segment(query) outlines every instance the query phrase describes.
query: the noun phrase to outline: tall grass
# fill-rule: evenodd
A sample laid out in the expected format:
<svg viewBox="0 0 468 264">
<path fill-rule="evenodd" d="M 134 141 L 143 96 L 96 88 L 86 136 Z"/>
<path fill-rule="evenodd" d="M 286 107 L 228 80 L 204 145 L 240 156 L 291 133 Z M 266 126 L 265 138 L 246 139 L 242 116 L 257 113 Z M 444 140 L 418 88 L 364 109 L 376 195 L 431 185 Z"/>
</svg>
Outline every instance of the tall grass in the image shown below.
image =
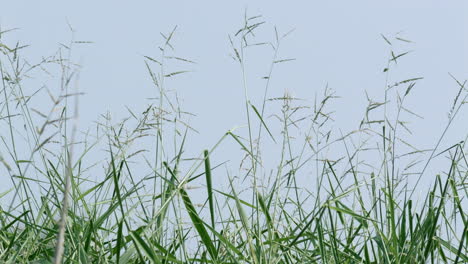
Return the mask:
<svg viewBox="0 0 468 264">
<path fill-rule="evenodd" d="M 345 133 L 333 127 L 333 112 L 330 105 L 338 97 L 328 87 L 312 106 L 288 94 L 270 95 L 270 88 L 277 65 L 292 60 L 281 56 L 280 45 L 288 35 L 275 31 L 273 42 L 259 42 L 254 34 L 263 24 L 260 17 L 245 17 L 243 27 L 231 34 L 232 56 L 240 71 L 245 97 L 245 127 L 228 130 L 211 149 L 201 150 L 198 157 L 186 156 L 191 134 L 197 131 L 187 123 L 191 115 L 179 105 L 177 92 L 167 86 L 168 80 L 186 72 L 183 68 L 172 71 L 171 63 L 194 64 L 191 60 L 175 55 L 173 39 L 176 29 L 163 36 L 159 56 L 145 56 L 144 62 L 157 95 L 141 114 L 129 110 L 129 117 L 115 123 L 109 113 L 101 116 L 91 129 L 81 131 L 73 124 L 77 119 L 78 95 L 76 82 L 80 67 L 72 62 L 73 46 L 81 43 L 73 40 L 53 55 L 33 64 L 22 58 L 23 46 L 5 44 L 6 30 L 0 33 L 0 67 L 2 82 L 0 109 L 0 156 L 2 180 L 13 187 L 0 194 L 0 261 L 8 263 L 356 263 L 468 263 L 467 179 L 466 140 L 443 147 L 441 142 L 457 115 L 461 115 L 468 95 L 465 83 L 453 78 L 458 90 L 439 141 L 429 150 L 420 150 L 404 140 L 410 128 L 402 118 L 419 117 L 404 104 L 421 78 L 417 76 L 402 80 L 391 80 L 392 69 L 407 53 L 395 45 L 403 39 L 384 37 L 390 48 L 382 101 L 369 100 L 364 118 L 354 131 Z M 252 51 L 262 47 L 273 51 L 262 98 L 250 98 L 249 77 L 245 66 Z M 212 163 L 226 144 L 235 144 L 241 152 L 240 164 Z M 38 96 L 43 103 L 47 96 L 51 100 L 49 112 L 33 107 Z M 446 166 L 433 173 L 429 165 L 442 156 L 446 157 Z M 35 91 L 38 80 L 31 77 L 44 75 L 49 78 L 46 85 Z M 217 185 L 221 180 L 228 188 Z M 238 173 L 231 172 L 238 165 Z"/>
</svg>

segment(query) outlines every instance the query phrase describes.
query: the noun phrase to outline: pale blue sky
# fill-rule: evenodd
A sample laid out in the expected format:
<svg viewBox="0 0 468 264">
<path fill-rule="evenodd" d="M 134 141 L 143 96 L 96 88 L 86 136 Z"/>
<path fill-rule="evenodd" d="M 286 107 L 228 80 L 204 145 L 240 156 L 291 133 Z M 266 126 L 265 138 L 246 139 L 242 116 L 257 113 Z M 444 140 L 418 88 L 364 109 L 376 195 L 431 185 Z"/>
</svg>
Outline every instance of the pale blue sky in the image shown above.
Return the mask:
<svg viewBox="0 0 468 264">
<path fill-rule="evenodd" d="M 2 1 L 0 13 L 1 28 L 20 28 L 9 35 L 7 42 L 20 41 L 31 46 L 23 53 L 33 60 L 54 52 L 59 47 L 58 43 L 67 43 L 71 36 L 67 24 L 67 20 L 76 31 L 76 40 L 93 41 L 93 44 L 76 47 L 73 58 L 84 66 L 80 76 L 79 89 L 87 94 L 80 99 L 80 128 L 85 129 L 101 112 L 110 111 L 117 119 L 127 114 L 124 105 L 141 112 L 147 104 L 145 98 L 154 97 L 156 92 L 152 86 L 143 61 L 143 55 L 158 55 L 157 45 L 161 43 L 159 32 L 169 32 L 174 26 L 178 26 L 174 41 L 176 52 L 179 56 L 194 60 L 198 64 L 187 67 L 192 72 L 167 84 L 178 91 L 185 109 L 196 114 L 191 123 L 201 133 L 193 136 L 191 147 L 195 152 L 212 146 L 220 136 L 233 127 L 245 123 L 242 82 L 239 67 L 229 56 L 231 52 L 228 35 L 234 33 L 242 24 L 245 8 L 250 15 L 261 14 L 266 22 L 257 37 L 266 41 L 273 41 L 275 25 L 281 33 L 296 29 L 283 43 L 280 52 L 280 58 L 297 58 L 292 62 L 278 65 L 274 73 L 269 97 L 281 96 L 285 90 L 312 103 L 316 94 L 321 94 L 327 83 L 341 98 L 333 104 L 336 114 L 336 126 L 348 131 L 357 128 L 365 110 L 366 105 L 365 90 L 375 99 L 382 100 L 385 77 L 382 72 L 388 58 L 389 46 L 383 41 L 381 34 L 391 37 L 402 31 L 401 36 L 414 41 L 410 44 L 399 43 L 396 49 L 400 51 L 413 50 L 398 66 L 392 82 L 414 77 L 425 77 L 417 85 L 407 104 L 426 119 L 413 121 L 414 142 L 422 148 L 433 147 L 447 120 L 447 114 L 458 88 L 448 73 L 462 80 L 468 78 L 468 22 L 466 1 L 426 1 L 335 1 L 328 3 L 321 1 L 79 1 Z M 259 78 L 267 73 L 270 54 L 261 51 L 249 53 L 248 73 L 252 80 L 249 87 L 252 100 L 258 102 L 263 92 L 263 85 Z M 457 120 L 457 127 L 449 132 L 450 144 L 466 137 L 468 120 L 466 113 Z"/>
</svg>

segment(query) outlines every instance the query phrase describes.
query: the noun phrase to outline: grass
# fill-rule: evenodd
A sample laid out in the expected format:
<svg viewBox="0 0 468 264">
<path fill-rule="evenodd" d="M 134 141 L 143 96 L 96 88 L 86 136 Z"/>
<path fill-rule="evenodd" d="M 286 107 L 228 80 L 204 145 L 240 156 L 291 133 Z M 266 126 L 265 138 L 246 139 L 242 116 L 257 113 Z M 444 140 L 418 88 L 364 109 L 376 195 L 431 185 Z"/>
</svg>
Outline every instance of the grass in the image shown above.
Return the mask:
<svg viewBox="0 0 468 264">
<path fill-rule="evenodd" d="M 233 60 L 239 65 L 245 96 L 246 127 L 228 130 L 210 150 L 201 150 L 198 157 L 186 156 L 191 134 L 197 132 L 187 122 L 191 114 L 182 110 L 176 93 L 166 87 L 167 80 L 187 72 L 183 70 L 169 71 L 171 62 L 194 64 L 191 60 L 178 57 L 174 54 L 173 37 L 176 29 L 164 35 L 159 57 L 145 56 L 145 64 L 158 96 L 141 114 L 129 110 L 129 117 L 116 123 L 109 114 L 102 115 L 91 129 L 79 131 L 76 124 L 79 93 L 74 85 L 80 68 L 71 61 L 73 46 L 82 43 L 71 41 L 52 56 L 32 65 L 22 58 L 23 45 L 10 46 L 3 41 L 8 31 L 0 32 L 0 66 L 2 82 L 0 109 L 0 158 L 2 179 L 13 187 L 0 194 L 0 261 L 7 263 L 318 263 L 468 263 L 467 179 L 466 140 L 444 147 L 441 143 L 456 117 L 461 114 L 468 95 L 465 83 L 452 77 L 459 91 L 455 96 L 447 124 L 434 148 L 422 151 L 404 140 L 410 131 L 406 118 L 419 117 L 404 104 L 421 78 L 417 77 L 394 81 L 390 77 L 395 65 L 409 53 L 397 52 L 401 38 L 383 37 L 390 47 L 382 103 L 369 98 L 364 118 L 356 130 L 344 134 L 333 127 L 333 113 L 329 106 L 337 97 L 329 88 L 311 107 L 288 94 L 272 97 L 269 90 L 277 64 L 292 61 L 280 57 L 280 44 L 291 33 L 281 34 L 275 30 L 273 43 L 258 43 L 254 34 L 263 24 L 258 17 L 246 17 L 244 25 L 230 37 Z M 251 50 L 264 47 L 274 51 L 260 102 L 249 97 L 246 63 Z M 236 144 L 241 154 L 240 163 L 227 162 L 211 163 L 227 144 Z M 54 80 L 56 93 L 46 86 L 31 92 L 30 77 L 46 74 Z M 48 114 L 34 107 L 34 98 L 50 97 L 51 106 Z M 446 157 L 446 165 L 435 173 L 429 166 L 442 157 Z M 230 172 L 238 165 L 238 173 Z"/>
</svg>

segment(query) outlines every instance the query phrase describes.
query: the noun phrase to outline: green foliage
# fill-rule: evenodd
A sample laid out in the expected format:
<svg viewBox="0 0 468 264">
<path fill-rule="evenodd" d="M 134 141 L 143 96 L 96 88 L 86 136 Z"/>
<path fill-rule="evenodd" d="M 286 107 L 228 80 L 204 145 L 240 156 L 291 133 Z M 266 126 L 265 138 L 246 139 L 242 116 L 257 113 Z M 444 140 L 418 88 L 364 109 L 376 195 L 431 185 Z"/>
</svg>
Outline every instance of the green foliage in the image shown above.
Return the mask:
<svg viewBox="0 0 468 264">
<path fill-rule="evenodd" d="M 409 131 L 405 115 L 418 116 L 404 106 L 405 99 L 411 96 L 420 77 L 407 78 L 390 85 L 388 78 L 395 64 L 411 54 L 396 47 L 398 42 L 412 43 L 400 37 L 382 36 L 391 49 L 384 73 L 386 78 L 383 103 L 370 100 L 358 130 L 337 137 L 331 125 L 333 113 L 328 110 L 330 102 L 337 97 L 328 88 L 312 107 L 299 105 L 301 101 L 286 94 L 269 99 L 272 69 L 295 59 L 278 59 L 280 43 L 291 33 L 280 35 L 276 29 L 274 42 L 257 42 L 255 33 L 263 23 L 260 16 L 246 17 L 244 25 L 230 39 L 234 59 L 240 66 L 245 95 L 246 129 L 228 130 L 213 148 L 202 151 L 198 157 L 187 157 L 185 150 L 193 130 L 184 119 L 189 113 L 182 111 L 175 94 L 171 93 L 165 80 L 190 71 L 183 69 L 167 71 L 167 64 L 172 61 L 192 66 L 193 61 L 175 56 L 172 40 L 176 29 L 164 36 L 159 58 L 144 55 L 149 76 L 159 97 L 140 114 L 130 113 L 130 117 L 114 124 L 107 114 L 96 125 L 96 134 L 80 131 L 73 124 L 75 116 L 70 99 L 80 96 L 70 87 L 79 68 L 71 62 L 72 45 L 81 43 L 72 41 L 55 55 L 35 64 L 25 63 L 21 56 L 23 45 L 9 46 L 3 42 L 5 31 L 0 33 L 0 66 L 2 82 L 0 109 L 1 134 L 0 163 L 3 180 L 9 179 L 14 187 L 0 194 L 0 262 L 11 263 L 93 263 L 348 263 L 468 263 L 467 161 L 465 140 L 443 150 L 439 149 L 442 139 L 468 97 L 465 83 L 454 79 L 459 89 L 450 112 L 449 121 L 436 145 L 421 167 L 414 172 L 426 151 L 417 149 L 404 140 L 404 131 Z M 269 73 L 261 78 L 266 82 L 264 96 L 259 104 L 249 97 L 245 67 L 247 50 L 263 45 L 274 47 Z M 30 91 L 23 84 L 29 75 L 46 70 L 61 72 L 58 97 L 46 88 L 53 107 L 47 115 L 34 108 L 30 99 L 44 90 Z M 226 144 L 235 144 L 242 156 L 238 174 L 223 173 L 220 168 L 225 163 L 211 164 Z M 428 168 L 435 158 L 442 155 L 448 156 L 447 170 L 434 177 Z M 274 166 L 269 168 L 262 153 L 264 146 L 273 144 L 280 149 L 267 154 L 275 157 Z M 336 158 L 327 156 L 327 150 L 344 146 Z M 96 161 L 94 157 L 101 146 L 105 151 L 105 159 Z M 431 185 L 419 186 L 421 178 L 434 180 Z M 266 115 L 278 101 L 281 105 L 279 111 Z M 206 185 L 199 192 L 191 184 Z M 144 142 L 146 148 L 140 149 L 136 142 Z M 76 140 L 78 131 L 84 138 Z M 223 189 L 220 182 L 227 183 L 228 187 Z M 274 124 L 271 115 L 280 122 Z M 361 156 L 370 158 L 365 163 Z M 62 231 L 64 240 L 59 239 Z"/>
</svg>

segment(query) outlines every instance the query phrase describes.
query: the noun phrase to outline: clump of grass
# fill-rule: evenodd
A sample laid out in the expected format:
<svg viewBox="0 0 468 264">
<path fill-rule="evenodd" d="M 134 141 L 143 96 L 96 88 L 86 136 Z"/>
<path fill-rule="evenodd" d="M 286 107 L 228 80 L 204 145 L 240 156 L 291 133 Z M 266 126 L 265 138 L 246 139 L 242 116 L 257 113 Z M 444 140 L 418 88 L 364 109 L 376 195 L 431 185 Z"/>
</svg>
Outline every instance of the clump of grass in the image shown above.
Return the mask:
<svg viewBox="0 0 468 264">
<path fill-rule="evenodd" d="M 411 131 L 403 118 L 419 116 L 406 107 L 405 100 L 411 95 L 421 77 L 417 76 L 395 81 L 390 79 L 395 64 L 409 54 L 394 43 L 405 39 L 384 37 L 391 50 L 384 72 L 386 79 L 381 102 L 370 99 L 363 119 L 356 130 L 344 134 L 333 127 L 333 113 L 329 105 L 338 98 L 329 87 L 311 106 L 289 94 L 271 95 L 270 85 L 277 66 L 294 59 L 280 57 L 280 45 L 290 33 L 281 34 L 275 29 L 274 42 L 258 42 L 254 34 L 263 24 L 260 16 L 246 17 L 243 26 L 230 37 L 233 58 L 240 68 L 245 96 L 246 127 L 228 130 L 211 149 L 201 151 L 198 157 L 187 156 L 186 149 L 195 130 L 187 124 L 191 115 L 179 106 L 177 92 L 169 87 L 169 79 L 188 72 L 185 68 L 172 70 L 172 61 L 190 65 L 195 62 L 175 55 L 173 39 L 176 29 L 164 35 L 159 56 L 145 56 L 145 64 L 157 96 L 140 115 L 129 110 L 129 117 L 117 122 L 108 114 L 102 116 L 91 130 L 79 131 L 69 124 L 76 115 L 75 106 L 69 99 L 80 96 L 72 87 L 80 67 L 72 63 L 72 47 L 78 42 L 72 41 L 52 56 L 32 65 L 21 58 L 22 45 L 8 45 L 3 41 L 6 30 L 0 33 L 0 65 L 2 84 L 0 107 L 1 137 L 0 159 L 4 179 L 11 182 L 12 188 L 1 194 L 0 260 L 4 262 L 69 263 L 359 263 L 468 263 L 468 227 L 466 207 L 467 183 L 466 139 L 443 150 L 441 142 L 468 97 L 465 83 L 453 78 L 458 89 L 446 127 L 433 150 L 421 150 L 407 143 L 404 136 Z M 246 64 L 251 50 L 260 46 L 272 48 L 272 58 L 267 75 L 261 75 L 265 83 L 263 96 L 259 99 L 250 97 Z M 225 144 L 236 144 L 243 156 L 235 174 L 230 171 L 238 164 L 212 163 Z M 54 87 L 45 86 L 36 92 L 24 85 L 30 77 L 45 74 L 58 84 Z M 50 96 L 51 109 L 47 115 L 34 107 L 34 96 Z M 443 155 L 447 157 L 447 167 L 434 174 L 428 169 L 433 160 Z M 214 179 L 222 179 L 229 187 L 222 189 Z M 426 183 L 431 177 L 433 184 L 419 187 L 422 178 Z M 102 160 L 95 160 L 96 152 L 107 156 Z M 417 188 L 424 196 L 414 195 Z"/>
</svg>

